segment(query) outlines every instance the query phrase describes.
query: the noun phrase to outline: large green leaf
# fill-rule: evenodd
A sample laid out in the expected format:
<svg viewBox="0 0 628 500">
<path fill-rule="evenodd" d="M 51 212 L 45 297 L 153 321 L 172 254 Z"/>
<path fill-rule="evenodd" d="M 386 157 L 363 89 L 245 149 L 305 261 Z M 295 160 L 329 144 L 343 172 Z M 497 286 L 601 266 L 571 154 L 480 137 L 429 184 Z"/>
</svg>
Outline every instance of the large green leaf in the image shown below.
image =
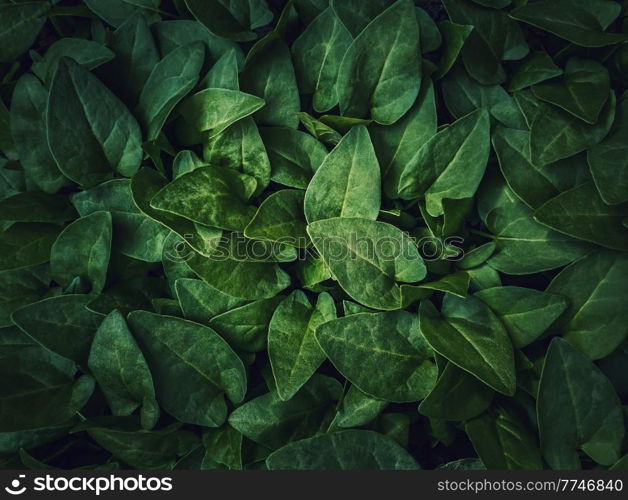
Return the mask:
<svg viewBox="0 0 628 500">
<path fill-rule="evenodd" d="M 628 165 L 625 152 L 628 134 L 628 100 L 623 96 L 618 105 L 614 123 L 608 136 L 600 143 L 596 145 L 587 152 L 587 157 L 593 179 L 603 201 L 608 204 L 614 205 L 628 201 Z"/>
<path fill-rule="evenodd" d="M 620 401 L 609 381 L 592 362 L 562 339 L 554 339 L 550 345 L 545 361 L 540 384 L 537 405 L 540 438 L 544 458 L 553 469 L 581 469 L 581 462 L 577 450 L 581 449 L 595 461 L 603 465 L 610 465 L 619 459 L 622 440 L 624 436 L 624 425 Z"/>
<path fill-rule="evenodd" d="M 261 129 L 260 133 L 264 143 L 261 149 L 265 146 L 272 169 L 272 180 L 284 185 L 303 189 L 307 188 L 309 182 L 316 171 L 324 161 L 328 150 L 316 139 L 303 132 L 283 127 L 267 127 Z"/>
<path fill-rule="evenodd" d="M 386 126 L 378 125 L 370 127 L 370 132 L 373 143 L 380 165 L 384 192 L 390 198 L 398 198 L 398 187 L 400 178 L 404 170 L 413 162 L 418 160 L 416 153 L 436 132 L 437 126 L 437 118 L 434 88 L 431 83 L 425 83 L 415 103 L 405 116 L 394 124 Z"/>
<path fill-rule="evenodd" d="M 93 298 L 87 295 L 62 295 L 45 299 L 25 306 L 13 312 L 11 318 L 15 324 L 37 342 L 52 351 L 60 355 L 82 364 L 86 362 L 94 335 L 102 320 L 103 316 L 87 309 L 87 305 Z"/>
<path fill-rule="evenodd" d="M 611 129 L 615 115 L 615 97 L 612 91 L 607 101 L 596 124 L 591 125 L 556 107 L 539 102 L 539 110 L 532 121 L 530 134 L 531 162 L 537 165 L 544 165 L 573 156 L 601 142 Z"/>
<path fill-rule="evenodd" d="M 298 128 L 299 96 L 295 73 L 289 49 L 281 39 L 273 39 L 251 58 L 247 60 L 241 80 L 243 91 L 261 98 L 266 102 L 266 106 L 257 112 L 254 117 L 258 124 L 265 126 Z"/>
<path fill-rule="evenodd" d="M 201 167 L 176 179 L 165 186 L 155 194 L 150 203 L 152 208 L 180 216 L 202 225 L 234 230 L 243 230 L 255 214 L 255 208 L 248 205 L 248 199 L 256 188 L 256 180 L 249 176 L 241 174 L 231 169 L 218 167 Z"/>
<path fill-rule="evenodd" d="M 603 47 L 628 41 L 628 36 L 620 33 L 609 33 L 603 32 L 619 14 L 621 10 L 620 5 L 615 2 L 607 0 L 595 0 L 588 2 L 581 2 L 577 0 L 540 0 L 542 1 L 527 4 L 511 11 L 510 16 L 514 19 L 519 20 L 550 32 L 575 44 L 585 47 Z"/>
<path fill-rule="evenodd" d="M 566 65 L 564 75 L 561 79 L 540 83 L 531 88 L 536 97 L 559 107 L 590 124 L 596 123 L 603 107 L 607 100 L 610 87 L 610 77 L 606 68 L 596 61 L 576 58 L 571 58 Z"/>
<path fill-rule="evenodd" d="M 343 115 L 359 118 L 373 118 L 376 122 L 387 125 L 395 122 L 409 110 L 419 93 L 421 78 L 419 31 L 413 3 L 409 0 L 399 0 L 370 22 L 351 43 L 342 61 L 339 71 L 337 86 L 340 108 Z"/>
<path fill-rule="evenodd" d="M 195 131 L 202 132 L 207 132 L 210 138 L 219 134 L 239 120 L 254 113 L 265 105 L 265 101 L 256 96 L 235 90 L 219 88 L 208 88 L 197 93 L 185 100 L 179 108 L 179 112 Z"/>
<path fill-rule="evenodd" d="M 419 330 L 416 316 L 404 311 L 382 313 L 358 313 L 324 323 L 317 328 L 316 337 L 324 352 L 338 370 L 360 390 L 376 398 L 394 402 L 409 402 L 421 400 L 430 392 L 436 380 L 436 367 L 430 359 L 431 351 Z"/>
<path fill-rule="evenodd" d="M 182 422 L 213 427 L 221 426 L 227 418 L 227 408 L 224 398 L 225 393 L 233 403 L 238 403 L 243 400 L 246 390 L 246 374 L 242 362 L 223 339 L 209 327 L 178 318 L 141 311 L 134 311 L 128 317 L 129 324 L 134 332 L 145 355 L 154 378 L 157 398 L 163 409 Z"/>
<path fill-rule="evenodd" d="M 457 121 L 434 136 L 416 153 L 416 157 L 410 162 L 401 175 L 399 183 L 399 195 L 404 199 L 425 198 L 428 213 L 435 217 L 443 214 L 443 199 L 461 199 L 473 196 L 482 178 L 488 159 L 490 145 L 488 113 L 484 110 L 478 110 Z"/>
<path fill-rule="evenodd" d="M 465 431 L 482 461 L 489 470 L 536 470 L 543 469 L 543 464 L 536 436 L 530 431 L 528 422 L 524 418 L 516 409 L 508 406 L 498 405 L 494 410 L 470 421 L 465 424 Z"/>
<path fill-rule="evenodd" d="M 113 94 L 94 76 L 71 59 L 65 58 L 60 61 L 58 69 L 52 81 L 47 112 L 47 130 L 50 149 L 59 169 L 67 177 L 80 185 L 88 187 L 113 177 L 114 172 L 127 176 L 132 176 L 140 166 L 141 156 L 141 137 L 139 125 L 121 101 Z"/>
<path fill-rule="evenodd" d="M 522 348 L 528 345 L 541 336 L 568 307 L 569 301 L 561 295 L 515 286 L 506 286 L 489 288 L 476 292 L 475 296 L 484 302 L 499 318 L 506 328 L 515 347 Z"/>
<path fill-rule="evenodd" d="M 299 248 L 308 246 L 309 238 L 306 229 L 307 224 L 303 210 L 303 203 L 305 195 L 304 191 L 287 189 L 278 191 L 269 196 L 259 207 L 256 214 L 245 229 L 244 233 L 247 238 L 260 239 L 292 245 Z"/>
<path fill-rule="evenodd" d="M 139 99 L 137 113 L 141 120 L 147 141 L 155 141 L 170 114 L 178 102 L 196 85 L 205 54 L 204 46 L 199 42 L 177 48 L 168 54 L 158 63 L 154 66 L 143 87 Z"/>
<path fill-rule="evenodd" d="M 202 225 L 180 216 L 163 210 L 154 209 L 150 203 L 154 196 L 168 184 L 167 180 L 156 171 L 148 168 L 143 168 L 134 175 L 130 185 L 133 199 L 138 208 L 147 216 L 173 231 L 183 238 L 191 247 L 202 255 L 209 256 L 216 250 L 222 235 L 222 230 L 212 227 Z"/>
<path fill-rule="evenodd" d="M 379 213 L 381 200 L 380 187 L 380 171 L 376 156 L 366 128 L 362 126 L 356 126 L 348 133 L 325 159 L 314 175 L 306 191 L 304 205 L 306 219 L 310 223 L 319 220 L 337 217 L 356 217 L 375 220 Z"/>
<path fill-rule="evenodd" d="M 213 317 L 208 325 L 218 333 L 235 349 L 247 352 L 258 352 L 266 349 L 269 324 L 273 314 L 283 297 L 277 296 L 272 298 L 255 301 L 235 308 Z"/>
<path fill-rule="evenodd" d="M 32 179 L 43 191 L 53 193 L 69 182 L 60 172 L 48 147 L 45 115 L 48 98 L 48 92 L 36 77 L 28 73 L 22 76 L 16 83 L 13 95 L 10 120 L 11 132 L 21 165 Z"/>
<path fill-rule="evenodd" d="M 0 427 L 4 433 L 49 427 L 64 423 L 80 411 L 90 397 L 94 389 L 94 379 L 87 374 L 76 378 L 77 368 L 74 363 L 38 345 L 27 345 L 0 349 L 0 373 L 3 379 L 12 381 L 1 386 L 0 393 Z"/>
<path fill-rule="evenodd" d="M 3 2 L 0 6 L 0 63 L 9 62 L 23 54 L 33 43 L 46 20 L 46 16 L 47 12 L 50 8 L 50 3 L 45 1 L 29 1 L 27 2 Z"/>
<path fill-rule="evenodd" d="M 316 375 L 295 395 L 287 401 L 281 400 L 275 391 L 259 396 L 247 402 L 232 412 L 229 417 L 229 424 L 248 438 L 270 449 L 277 449 L 291 441 L 305 438 L 315 435 L 322 426 L 323 421 L 330 419 L 333 412 L 335 403 L 341 396 L 343 387 L 334 379 Z"/>
<path fill-rule="evenodd" d="M 90 351 L 88 365 L 98 384 L 103 391 L 113 414 L 117 416 L 125 416 L 129 415 L 141 406 L 141 415 L 142 427 L 149 429 L 155 425 L 159 417 L 159 408 L 156 401 L 152 377 L 143 355 L 128 328 L 125 319 L 119 311 L 113 311 L 102 322 L 95 335 Z"/>
<path fill-rule="evenodd" d="M 420 307 L 420 330 L 434 350 L 459 367 L 470 373 L 497 391 L 507 395 L 515 394 L 516 378 L 512 343 L 502 323 L 483 302 L 474 297 L 460 298 L 446 294 L 443 301 L 443 308 L 440 314 L 429 301 L 422 301 Z"/>
<path fill-rule="evenodd" d="M 247 117 L 235 123 L 216 136 L 207 139 L 203 146 L 203 156 L 207 163 L 216 166 L 231 168 L 254 177 L 257 181 L 256 194 L 264 190 L 269 184 L 271 177 L 271 165 L 268 157 L 273 153 L 269 148 L 270 153 L 267 153 L 253 118 Z"/>
<path fill-rule="evenodd" d="M 392 440 L 372 431 L 348 430 L 323 435 L 291 443 L 271 454 L 266 461 L 269 470 L 295 469 L 312 470 L 416 470 L 420 468 L 415 460 L 402 448 Z"/>
<path fill-rule="evenodd" d="M 352 298 L 369 307 L 387 310 L 399 309 L 401 305 L 401 294 L 398 282 L 418 282 L 426 276 L 426 268 L 413 241 L 399 229 L 389 224 L 364 219 L 348 218 L 334 218 L 314 222 L 308 226 L 308 233 L 318 251 L 340 285 Z M 365 286 L 356 278 L 358 275 L 369 284 Z"/>
<path fill-rule="evenodd" d="M 623 254 L 599 249 L 567 267 L 553 279 L 546 291 L 555 294 L 559 294 L 568 298 L 570 303 L 564 313 L 553 326 L 552 330 L 563 335 L 565 339 L 593 359 L 605 357 L 616 349 L 622 342 L 628 333 L 626 325 L 627 313 L 622 305 L 628 295 L 628 288 L 623 278 L 628 267 L 628 258 Z"/>
<path fill-rule="evenodd" d="M 491 403 L 494 395 L 493 390 L 468 373 L 462 370 L 452 363 L 447 363 L 439 376 L 433 389 L 419 405 L 419 412 L 427 417 L 448 420 L 467 420 L 476 416 L 485 411 Z"/>
<path fill-rule="evenodd" d="M 111 213 L 105 212 L 96 212 L 88 216 L 80 218 L 65 228 L 58 236 L 50 251 L 51 277 L 66 289 L 73 281 L 78 277 L 85 286 L 85 292 L 99 294 L 105 286 L 111 249 L 112 231 Z"/>
<path fill-rule="evenodd" d="M 336 310 L 332 297 L 325 293 L 319 295 L 316 304 L 312 306 L 306 295 L 302 291 L 296 290 L 281 302 L 273 314 L 269 327 L 268 336 L 268 353 L 279 397 L 284 400 L 290 399 L 310 378 L 326 358 L 315 337 L 316 328 L 320 325 L 336 318 Z"/>
<path fill-rule="evenodd" d="M 561 233 L 609 248 L 619 250 L 628 250 L 628 230 L 622 223 L 628 215 L 627 207 L 606 205 L 600 197 L 593 183 L 589 182 L 580 185 L 553 198 L 536 210 L 534 216 L 537 221 Z"/>
<path fill-rule="evenodd" d="M 297 78 L 301 92 L 313 95 L 313 109 L 318 112 L 326 112 L 335 106 L 338 102 L 336 83 L 342 59 L 352 41 L 352 36 L 330 6 L 324 11 L 308 26 L 291 47 Z"/>
</svg>

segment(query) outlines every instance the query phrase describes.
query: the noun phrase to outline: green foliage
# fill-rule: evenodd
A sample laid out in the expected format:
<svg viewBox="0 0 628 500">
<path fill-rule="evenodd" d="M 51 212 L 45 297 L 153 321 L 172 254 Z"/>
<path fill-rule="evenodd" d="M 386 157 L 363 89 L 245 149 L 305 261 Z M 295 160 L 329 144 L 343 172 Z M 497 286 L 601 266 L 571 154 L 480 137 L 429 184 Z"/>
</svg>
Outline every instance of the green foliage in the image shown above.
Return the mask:
<svg viewBox="0 0 628 500">
<path fill-rule="evenodd" d="M 433 469 L 450 470 L 625 469 L 628 446 L 625 430 L 628 399 L 628 255 L 628 9 L 623 0 L 0 0 L 0 376 L 0 467 L 40 469 Z"/>
</svg>

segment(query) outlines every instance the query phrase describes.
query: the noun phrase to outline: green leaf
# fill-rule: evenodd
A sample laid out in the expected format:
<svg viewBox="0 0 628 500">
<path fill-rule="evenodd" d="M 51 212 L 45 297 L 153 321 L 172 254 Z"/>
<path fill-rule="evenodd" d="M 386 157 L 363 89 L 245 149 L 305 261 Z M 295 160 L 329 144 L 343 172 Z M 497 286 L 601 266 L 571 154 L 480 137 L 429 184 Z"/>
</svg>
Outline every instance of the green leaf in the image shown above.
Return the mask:
<svg viewBox="0 0 628 500">
<path fill-rule="evenodd" d="M 48 193 L 54 193 L 69 182 L 60 172 L 53 158 L 47 143 L 45 115 L 48 98 L 48 92 L 36 77 L 28 73 L 23 75 L 17 82 L 13 93 L 10 120 L 11 134 L 22 166 L 27 174 L 39 188 Z"/>
<path fill-rule="evenodd" d="M 149 218 L 138 209 L 134 202 L 131 187 L 132 182 L 128 179 L 115 179 L 75 194 L 71 197 L 71 201 L 83 218 L 98 211 L 110 211 L 112 219 L 113 233 L 112 247 L 118 250 L 123 254 L 132 258 L 147 262 L 157 262 L 161 260 L 165 239 L 171 231 L 155 221 Z"/>
<path fill-rule="evenodd" d="M 156 64 L 146 80 L 139 98 L 137 112 L 143 126 L 147 141 L 154 141 L 158 136 L 168 117 L 178 102 L 196 85 L 205 54 L 204 47 L 199 41 L 193 44 L 182 46 L 172 51 Z"/>
<path fill-rule="evenodd" d="M 587 159 L 593 179 L 603 201 L 607 204 L 614 205 L 628 201 L 628 164 L 624 153 L 626 146 L 626 138 L 628 134 L 628 100 L 623 96 L 618 105 L 614 123 L 609 133 L 603 141 L 587 151 Z"/>
<path fill-rule="evenodd" d="M 352 36 L 330 6 L 310 24 L 293 44 L 291 49 L 300 92 L 313 95 L 313 109 L 318 112 L 326 112 L 335 106 L 338 102 L 336 83 L 342 59 L 352 41 Z"/>
<path fill-rule="evenodd" d="M 544 468 L 536 436 L 530 431 L 528 422 L 512 407 L 499 405 L 495 410 L 470 421 L 465 424 L 465 431 L 482 461 L 488 469 L 509 470 L 539 470 Z"/>
<path fill-rule="evenodd" d="M 289 49 L 282 40 L 276 39 L 271 41 L 266 45 L 250 59 L 247 58 L 245 68 L 241 76 L 241 83 L 243 91 L 261 98 L 266 102 L 266 106 L 253 115 L 257 123 L 262 126 L 297 128 L 298 122 L 297 114 L 300 109 L 298 89 L 293 65 Z"/>
<path fill-rule="evenodd" d="M 559 294 L 569 299 L 569 305 L 563 314 L 552 327 L 553 332 L 562 334 L 566 340 L 579 349 L 592 359 L 602 358 L 613 352 L 622 342 L 628 333 L 625 309 L 620 305 L 628 295 L 628 289 L 623 278 L 628 264 L 628 260 L 624 254 L 602 250 L 598 250 L 562 270 L 552 281 L 547 289 L 549 293 Z"/>
<path fill-rule="evenodd" d="M 359 427 L 368 424 L 372 421 L 390 404 L 386 401 L 375 398 L 368 395 L 356 388 L 357 387 L 351 384 L 342 401 L 342 404 L 333 421 L 332 426 L 337 426 L 343 428 Z"/>
<path fill-rule="evenodd" d="M 468 420 L 478 415 L 486 410 L 492 402 L 494 393 L 490 388 L 452 363 L 447 363 L 439 376 L 433 389 L 419 405 L 419 412 L 429 417 L 446 420 Z"/>
<path fill-rule="evenodd" d="M 437 117 L 434 88 L 431 83 L 425 83 L 415 103 L 405 116 L 394 124 L 386 126 L 377 125 L 370 127 L 370 133 L 380 166 L 384 192 L 390 198 L 398 198 L 398 187 L 400 178 L 405 168 L 417 159 L 416 152 L 436 134 L 437 124 Z"/>
<path fill-rule="evenodd" d="M 537 209 L 534 216 L 537 221 L 561 233 L 609 248 L 619 250 L 628 250 L 628 232 L 622 223 L 628 214 L 625 207 L 616 207 L 605 205 L 593 183 L 588 182 L 563 193 L 552 199 Z"/>
<path fill-rule="evenodd" d="M 152 377 L 143 355 L 128 328 L 124 317 L 116 310 L 111 313 L 103 320 L 94 337 L 89 356 L 88 365 L 98 384 L 103 391 L 113 414 L 117 416 L 128 416 L 141 406 L 141 420 L 143 428 L 150 429 L 155 426 L 159 417 L 159 408 L 156 401 Z"/>
<path fill-rule="evenodd" d="M 290 400 L 311 377 L 325 359 L 325 355 L 318 344 L 315 335 L 316 328 L 320 325 L 336 318 L 336 310 L 332 297 L 325 293 L 319 295 L 315 306 L 313 307 L 305 294 L 299 290 L 295 290 L 279 304 L 270 321 L 268 337 L 268 353 L 276 385 L 277 393 L 282 400 Z"/>
<path fill-rule="evenodd" d="M 334 218 L 314 222 L 308 226 L 308 233 L 318 251 L 340 285 L 351 297 L 365 306 L 379 309 L 392 310 L 400 308 L 401 304 L 400 290 L 397 281 L 412 283 L 419 281 L 425 277 L 426 269 L 414 243 L 408 236 L 397 228 L 388 224 L 365 219 L 349 218 Z M 359 276 L 368 283 L 368 288 L 354 277 Z"/>
<path fill-rule="evenodd" d="M 106 282 L 111 249 L 112 231 L 111 213 L 106 212 L 96 212 L 88 216 L 78 219 L 64 229 L 59 235 L 51 248 L 50 257 L 51 277 L 64 288 L 68 288 L 74 279 L 78 278 L 85 281 L 88 286 L 87 292 L 98 294 L 102 292 Z"/>
<path fill-rule="evenodd" d="M 509 186 L 519 198 L 531 208 L 537 208 L 558 194 L 559 190 L 553 181 L 551 170 L 556 166 L 552 165 L 539 166 L 531 162 L 530 155 L 530 135 L 528 131 L 512 129 L 498 126 L 492 134 L 493 147 L 498 157 L 501 171 Z"/>
<path fill-rule="evenodd" d="M 12 3 L 4 2 L 0 5 L 0 63 L 5 63 L 10 62 L 22 55 L 33 43 L 46 20 L 46 15 L 50 7 L 50 3 L 43 1 L 31 1 L 27 2 Z"/>
<path fill-rule="evenodd" d="M 185 318 L 197 323 L 208 324 L 212 318 L 233 309 L 237 308 L 245 303 L 244 299 L 235 298 L 223 293 L 200 280 L 194 279 L 177 279 L 175 285 L 176 294 Z"/>
<path fill-rule="evenodd" d="M 401 447 L 391 439 L 372 431 L 348 430 L 339 432 L 327 434 L 291 443 L 271 454 L 267 460 L 269 470 L 295 469 L 300 470 L 418 470 L 419 466 L 413 458 Z"/>
<path fill-rule="evenodd" d="M 6 198 L 0 201 L 0 220 L 4 221 L 21 222 L 58 223 L 72 220 L 76 217 L 76 213 L 70 205 L 64 196 L 55 195 L 34 191 L 17 194 Z"/>
<path fill-rule="evenodd" d="M 531 159 L 534 164 L 543 165 L 573 156 L 601 142 L 608 133 L 612 125 L 615 114 L 615 99 L 613 91 L 608 99 L 597 123 L 592 126 L 559 109 L 539 102 L 539 111 L 534 118 L 531 126 L 530 137 Z"/>
<path fill-rule="evenodd" d="M 329 0 L 328 2 L 337 16 L 341 19 L 343 23 L 351 33 L 352 37 L 357 37 L 370 22 L 390 6 L 394 0 L 373 0 L 366 2 L 359 0 Z"/>
<path fill-rule="evenodd" d="M 366 128 L 358 125 L 352 129 L 326 158 L 316 172 L 308 186 L 305 196 L 304 206 L 306 219 L 310 223 L 319 220 L 337 217 L 352 217 L 376 220 L 379 213 L 381 200 L 380 189 L 380 171 L 376 156 Z"/>
<path fill-rule="evenodd" d="M 204 144 L 203 151 L 203 156 L 206 162 L 211 165 L 233 169 L 254 177 L 258 182 L 256 194 L 262 192 L 269 184 L 271 177 L 271 166 L 269 158 L 255 123 L 252 118 L 247 117 L 233 124 L 220 134 L 207 140 Z"/>
<path fill-rule="evenodd" d="M 580 448 L 595 461 L 603 465 L 611 465 L 619 459 L 622 440 L 624 436 L 624 424 L 620 402 L 610 382 L 590 360 L 562 339 L 555 338 L 551 343 L 546 356 L 539 388 L 537 407 L 541 445 L 544 457 L 552 469 L 581 469 L 581 463 L 577 452 Z"/>
<path fill-rule="evenodd" d="M 14 270 L 48 262 L 51 248 L 59 232 L 60 228 L 51 224 L 24 224 L 18 223 L 11 226 L 0 234 L 0 250 L 2 257 L 0 260 L 0 271 Z"/>
<path fill-rule="evenodd" d="M 509 14 L 512 18 L 532 25 L 578 45 L 585 47 L 603 47 L 628 41 L 628 36 L 620 33 L 608 33 L 604 31 L 620 13 L 622 7 L 615 2 L 607 0 L 594 0 L 590 2 L 580 2 L 576 0 L 540 0 L 542 1 L 527 4 L 513 10 Z"/>
<path fill-rule="evenodd" d="M 498 392 L 508 395 L 514 394 L 516 386 L 513 346 L 504 327 L 500 321 L 483 302 L 474 297 L 460 298 L 447 294 L 443 300 L 443 308 L 440 314 L 430 302 L 422 300 L 419 314 L 420 330 L 434 350 L 462 369 L 467 371 Z"/>
<path fill-rule="evenodd" d="M 92 394 L 94 387 L 94 379 L 88 375 L 83 375 L 76 378 L 77 368 L 73 362 L 37 345 L 28 345 L 4 348 L 0 351 L 0 375 L 6 380 L 11 380 L 11 384 L 4 384 L 0 390 L 0 426 L 4 433 L 38 429 L 41 434 L 44 427 L 54 427 L 67 421 L 80 411 Z M 27 435 L 20 438 L 28 441 Z"/>
<path fill-rule="evenodd" d="M 209 321 L 209 326 L 218 333 L 235 349 L 247 352 L 260 352 L 266 348 L 269 325 L 273 314 L 283 297 L 279 296 L 268 299 L 263 299 L 242 305 L 215 316 Z"/>
<path fill-rule="evenodd" d="M 528 54 L 528 48 L 524 41 L 523 34 L 517 23 L 509 19 L 506 11 L 487 9 L 464 0 L 444 0 L 443 3 L 451 20 L 456 23 L 471 25 L 475 28 L 468 36 L 462 49 L 462 60 L 466 69 L 473 78 L 484 85 L 499 84 L 505 80 L 505 72 L 500 62 L 506 60 L 518 60 Z"/>
<path fill-rule="evenodd" d="M 159 0 L 85 0 L 85 2 L 92 11 L 108 23 L 115 27 L 122 25 L 127 19 L 137 13 L 140 13 L 148 18 L 149 21 L 154 21 L 160 19 L 157 13 L 160 2 Z"/>
<path fill-rule="evenodd" d="M 406 168 L 401 175 L 399 185 L 399 195 L 404 199 L 425 198 L 428 213 L 435 217 L 443 214 L 443 199 L 461 199 L 473 196 L 482 178 L 487 163 L 490 146 L 489 141 L 489 118 L 486 110 L 478 110 L 457 121 L 434 136 L 416 153 L 416 157 Z"/>
<path fill-rule="evenodd" d="M 532 343 L 550 328 L 556 319 L 567 309 L 569 301 L 563 296 L 527 288 L 512 286 L 487 288 L 475 293 L 475 297 L 483 301 L 499 318 L 506 328 L 515 347 L 522 348 Z"/>
<path fill-rule="evenodd" d="M 359 313 L 330 321 L 319 326 L 316 331 L 316 337 L 324 352 L 338 370 L 360 390 L 371 396 L 391 402 L 413 402 L 424 398 L 433 387 L 436 377 L 436 368 L 430 359 L 431 351 L 419 330 L 416 316 L 404 311 L 382 313 Z"/>
<path fill-rule="evenodd" d="M 203 468 L 214 469 L 218 468 L 222 469 L 224 465 L 231 470 L 240 470 L 243 468 L 242 461 L 242 453 L 243 435 L 228 425 L 221 428 L 211 430 L 203 435 L 203 443 L 205 450 L 203 461 Z"/>
<path fill-rule="evenodd" d="M 358 118 L 371 118 L 377 122 L 386 125 L 394 123 L 405 114 L 414 102 L 419 92 L 421 79 L 419 36 L 419 29 L 413 3 L 409 0 L 399 0 L 370 22 L 351 43 L 341 63 L 337 84 L 341 114 Z"/>
<path fill-rule="evenodd" d="M 154 196 L 168 184 L 167 180 L 156 171 L 148 168 L 143 168 L 133 176 L 131 183 L 131 190 L 135 204 L 144 214 L 180 236 L 196 251 L 205 256 L 210 256 L 219 245 L 222 234 L 222 230 L 213 227 L 205 226 L 166 211 L 154 209 L 150 204 Z"/>
<path fill-rule="evenodd" d="M 547 53 L 542 51 L 534 52 L 519 65 L 512 75 L 508 89 L 511 93 L 562 75 L 564 70 L 558 67 Z"/>
<path fill-rule="evenodd" d="M 246 390 L 246 374 L 242 362 L 223 339 L 211 328 L 179 318 L 159 315 L 143 311 L 135 311 L 128 315 L 129 324 L 136 335 L 139 344 L 146 357 L 155 382 L 157 398 L 163 409 L 182 422 L 211 427 L 219 427 L 227 418 L 227 408 L 224 398 L 225 392 L 231 401 L 237 404 L 243 400 Z"/>
<path fill-rule="evenodd" d="M 454 64 L 458 57 L 467 39 L 474 28 L 473 25 L 459 24 L 446 20 L 438 23 L 438 27 L 442 34 L 443 42 L 442 54 L 438 65 L 438 69 L 435 74 L 435 78 L 441 78 L 447 74 Z"/>
<path fill-rule="evenodd" d="M 197 132 L 207 132 L 210 139 L 219 134 L 236 122 L 252 114 L 264 106 L 265 101 L 255 96 L 238 91 L 220 88 L 210 88 L 201 91 L 186 99 L 179 108 L 179 112 Z"/>
<path fill-rule="evenodd" d="M 99 445 L 130 466 L 139 469 L 170 469 L 178 458 L 184 455 L 198 445 L 198 437 L 192 432 L 178 430 L 178 424 L 157 431 L 133 430 L 99 427 L 88 428 L 87 432 Z"/>
<path fill-rule="evenodd" d="M 62 58 L 52 81 L 47 113 L 48 144 L 59 169 L 66 177 L 83 186 L 88 187 L 111 178 L 115 172 L 125 176 L 132 176 L 140 166 L 141 156 L 141 138 L 139 126 L 122 102 L 113 94 L 95 77 L 69 58 Z"/>
<path fill-rule="evenodd" d="M 229 417 L 229 424 L 249 439 L 271 449 L 277 449 L 291 441 L 306 438 L 315 435 L 321 426 L 321 422 L 333 411 L 334 404 L 341 396 L 343 387 L 334 379 L 316 374 L 294 397 L 287 401 L 281 400 L 275 390 L 257 397 L 247 402 L 233 411 Z"/>
<path fill-rule="evenodd" d="M 154 209 L 164 211 L 185 218 L 202 225 L 235 230 L 243 230 L 255 214 L 255 209 L 248 205 L 248 199 L 256 188 L 256 182 L 254 178 L 239 173 L 231 169 L 216 167 L 201 167 L 174 180 L 165 186 L 153 196 L 150 205 Z"/>
<path fill-rule="evenodd" d="M 136 104 L 148 78 L 160 59 L 156 44 L 148 26 L 145 16 L 138 13 L 129 18 L 112 33 L 110 41 L 111 48 L 117 56 L 110 65 L 118 83 L 115 88 L 119 87 L 121 91 L 133 105 Z"/>
<path fill-rule="evenodd" d="M 590 124 L 595 124 L 605 103 L 608 99 L 608 95 L 610 88 L 610 77 L 606 68 L 596 61 L 577 58 L 572 58 L 567 61 L 563 78 L 548 82 L 540 83 L 533 86 L 532 91 L 537 98 L 555 105 L 559 107 Z"/>
<path fill-rule="evenodd" d="M 288 186 L 306 189 L 313 175 L 323 162 L 328 153 L 326 148 L 316 139 L 303 132 L 283 127 L 270 127 L 259 130 L 266 149 L 272 170 L 271 178 L 275 182 Z"/>
<path fill-rule="evenodd" d="M 195 18 L 214 34 L 220 37 L 239 42 L 243 42 L 253 40 L 257 37 L 255 33 L 251 31 L 252 26 L 244 26 L 231 10 L 218 0 L 185 0 L 186 5 Z"/>
<path fill-rule="evenodd" d="M 265 298 L 271 298 L 290 285 L 290 276 L 278 266 L 273 263 L 239 260 L 228 258 L 221 259 L 205 258 L 193 254 L 187 264 L 201 279 L 211 286 L 228 295 L 242 299 L 255 300 Z"/>
<path fill-rule="evenodd" d="M 342 135 L 332 128 L 321 121 L 314 118 L 310 115 L 301 111 L 298 115 L 302 125 L 311 135 L 320 141 L 334 146 L 338 144 L 342 137 Z"/>
<path fill-rule="evenodd" d="M 586 254 L 592 248 L 587 244 L 556 232 L 536 222 L 533 217 L 534 213 L 514 196 L 511 190 L 504 185 L 504 191 L 506 198 L 504 204 L 489 211 L 486 222 L 488 228 L 495 236 L 494 240 L 499 251 L 487 261 L 489 265 L 500 272 L 513 275 L 521 275 L 541 272 L 563 266 L 570 263 Z"/>
<path fill-rule="evenodd" d="M 51 297 L 25 306 L 13 312 L 11 316 L 13 322 L 23 331 L 40 344 L 55 353 L 82 364 L 87 360 L 91 343 L 96 331 L 103 319 L 103 316 L 88 310 L 86 306 L 94 298 L 87 295 L 62 295 L 55 297 Z"/>
<path fill-rule="evenodd" d="M 308 246 L 309 238 L 306 229 L 307 224 L 303 210 L 303 203 L 305 195 L 304 191 L 284 189 L 271 194 L 260 206 L 256 214 L 245 229 L 244 233 L 247 238 L 259 239 L 287 244 L 300 248 Z"/>
<path fill-rule="evenodd" d="M 64 57 L 70 57 L 87 70 L 91 70 L 113 59 L 115 55 L 113 52 L 99 43 L 92 41 L 75 38 L 62 38 L 51 45 L 41 61 L 34 62 L 31 69 L 36 76 L 43 82 L 47 84 L 51 81 L 52 77 L 58 66 L 60 60 Z"/>
</svg>

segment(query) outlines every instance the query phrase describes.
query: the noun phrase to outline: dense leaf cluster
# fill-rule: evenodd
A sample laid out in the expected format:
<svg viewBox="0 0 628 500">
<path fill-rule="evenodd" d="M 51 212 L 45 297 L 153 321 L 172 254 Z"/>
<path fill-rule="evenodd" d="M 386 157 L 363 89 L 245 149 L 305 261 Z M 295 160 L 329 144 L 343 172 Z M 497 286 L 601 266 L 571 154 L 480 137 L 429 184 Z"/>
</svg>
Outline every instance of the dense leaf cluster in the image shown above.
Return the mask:
<svg viewBox="0 0 628 500">
<path fill-rule="evenodd" d="M 560 469 L 628 467 L 625 425 L 628 396 L 628 101 L 628 2 L 609 0 L 0 0 L 0 403 L 0 464 L 4 467 L 237 469 L 332 468 Z"/>
</svg>

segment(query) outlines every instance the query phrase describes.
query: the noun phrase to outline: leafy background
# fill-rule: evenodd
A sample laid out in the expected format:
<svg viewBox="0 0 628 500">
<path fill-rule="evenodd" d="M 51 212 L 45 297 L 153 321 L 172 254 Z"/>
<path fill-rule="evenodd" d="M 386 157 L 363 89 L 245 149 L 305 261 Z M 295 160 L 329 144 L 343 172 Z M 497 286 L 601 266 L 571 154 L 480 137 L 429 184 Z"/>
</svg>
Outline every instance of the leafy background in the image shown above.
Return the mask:
<svg viewBox="0 0 628 500">
<path fill-rule="evenodd" d="M 628 76 L 628 2 L 606 0 L 132 0 L 38 1 L 0 0 L 0 462 L 4 468 L 278 469 L 287 468 L 565 469 L 627 468 L 628 332 L 628 100 L 623 93 Z M 351 233 L 368 242 L 387 240 L 404 250 L 403 256 L 368 255 L 345 237 Z M 240 243 L 256 243 L 265 256 L 236 253 Z M 441 243 L 437 251 L 414 243 L 425 236 Z"/>
</svg>

